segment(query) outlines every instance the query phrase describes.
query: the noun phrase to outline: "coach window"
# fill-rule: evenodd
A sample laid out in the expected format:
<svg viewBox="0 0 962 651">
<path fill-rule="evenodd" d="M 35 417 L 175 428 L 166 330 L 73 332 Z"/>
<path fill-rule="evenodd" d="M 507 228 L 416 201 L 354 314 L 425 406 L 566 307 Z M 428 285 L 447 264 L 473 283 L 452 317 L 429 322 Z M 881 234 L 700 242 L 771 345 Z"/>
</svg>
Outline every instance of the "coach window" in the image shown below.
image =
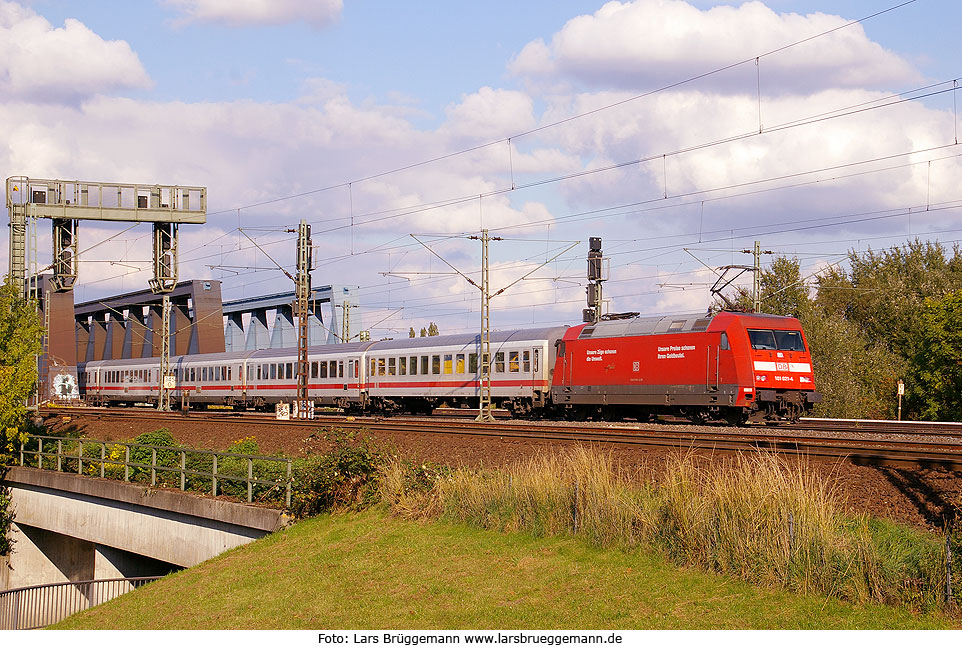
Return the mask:
<svg viewBox="0 0 962 651">
<path fill-rule="evenodd" d="M 208 368 L 203 366 L 202 371 L 202 376 L 201 381 L 203 382 L 207 381 L 208 375 Z"/>
<path fill-rule="evenodd" d="M 730 345 L 729 340 L 727 334 L 723 332 L 721 336 L 720 350 L 730 350 Z"/>
<path fill-rule="evenodd" d="M 212 370 L 214 370 L 214 375 L 213 380 L 217 381 L 221 381 L 222 376 L 221 373 L 221 367 L 216 367 Z"/>
<path fill-rule="evenodd" d="M 465 374 L 465 354 L 457 354 L 456 356 L 455 373 L 460 374 Z"/>
<path fill-rule="evenodd" d="M 411 356 L 409 360 L 409 371 L 411 375 L 418 375 L 418 356 Z M 422 371 L 423 373 L 423 366 Z"/>
<path fill-rule="evenodd" d="M 372 376 L 376 375 L 376 359 L 372 358 L 370 360 L 370 368 L 369 375 Z"/>
<path fill-rule="evenodd" d="M 326 361 L 321 362 L 317 363 L 319 367 L 318 372 L 318 376 L 316 377 L 323 378 L 327 378 L 328 374 L 328 365 Z"/>
<path fill-rule="evenodd" d="M 407 375 L 407 357 L 402 356 L 398 358 L 398 375 Z"/>
<path fill-rule="evenodd" d="M 286 379 L 290 379 L 293 378 L 293 364 L 291 363 L 287 363 L 286 366 Z"/>
<path fill-rule="evenodd" d="M 344 376 L 344 363 L 343 361 L 339 361 L 338 363 L 337 361 L 338 369 L 338 377 L 343 378 Z M 335 362 L 331 362 L 332 366 Z"/>
<path fill-rule="evenodd" d="M 276 366 L 277 365 L 273 364 L 266 365 L 266 370 L 265 379 L 276 379 Z"/>
<path fill-rule="evenodd" d="M 516 373 L 520 371 L 519 355 L 519 351 L 510 351 L 508 355 L 509 355 L 509 372 Z"/>
<path fill-rule="evenodd" d="M 443 357 L 443 363 L 442 370 L 443 374 L 448 375 L 452 374 L 453 370 L 453 354 L 445 354 Z"/>
<path fill-rule="evenodd" d="M 387 373 L 390 377 L 396 375 L 397 358 L 391 357 L 387 361 Z"/>
<path fill-rule="evenodd" d="M 386 362 L 385 358 L 378 358 L 378 376 L 386 376 Z"/>
<path fill-rule="evenodd" d="M 476 374 L 478 370 L 478 356 L 475 352 L 468 355 L 468 372 L 471 374 Z"/>
<path fill-rule="evenodd" d="M 530 361 L 531 351 L 525 349 L 522 353 L 522 363 L 523 367 L 522 369 L 524 373 L 531 373 L 531 363 Z"/>
<path fill-rule="evenodd" d="M 431 375 L 439 375 L 441 371 L 441 366 L 440 355 L 433 355 L 431 359 Z"/>
<path fill-rule="evenodd" d="M 498 352 L 495 356 L 495 372 L 502 373 L 505 371 L 505 356 L 504 352 Z"/>
</svg>

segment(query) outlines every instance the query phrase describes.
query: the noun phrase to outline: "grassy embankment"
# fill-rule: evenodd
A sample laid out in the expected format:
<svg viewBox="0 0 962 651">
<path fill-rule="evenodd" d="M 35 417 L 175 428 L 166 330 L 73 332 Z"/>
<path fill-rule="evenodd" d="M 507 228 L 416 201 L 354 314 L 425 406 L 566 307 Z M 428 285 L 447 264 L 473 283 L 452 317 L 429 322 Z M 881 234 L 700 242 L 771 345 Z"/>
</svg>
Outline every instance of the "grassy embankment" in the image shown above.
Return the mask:
<svg viewBox="0 0 962 651">
<path fill-rule="evenodd" d="M 225 555 L 64 623 L 77 627 L 292 628 L 867 628 L 950 626 L 959 623 L 939 613 L 944 571 L 938 537 L 840 511 L 829 484 L 769 456 L 746 457 L 702 466 L 685 457 L 670 462 L 660 482 L 640 481 L 613 467 L 610 459 L 584 448 L 539 458 L 499 471 L 436 471 L 381 457 L 369 449 L 340 445 L 329 458 L 304 466 L 314 468 L 298 490 L 300 509 L 310 504 L 340 507 L 379 504 L 364 514 L 324 516 Z M 914 616 L 904 606 L 928 613 Z"/>
<path fill-rule="evenodd" d="M 179 573 L 61 623 L 57 628 L 188 629 L 612 629 L 835 628 L 940 628 L 954 625 L 940 614 L 912 615 L 907 610 L 875 605 L 858 606 L 833 598 L 797 595 L 783 590 L 754 587 L 744 582 L 688 568 L 678 568 L 649 554 L 598 548 L 574 538 L 540 538 L 518 533 L 504 534 L 451 523 L 416 523 L 386 516 L 380 507 L 360 513 L 320 516 Z"/>
</svg>

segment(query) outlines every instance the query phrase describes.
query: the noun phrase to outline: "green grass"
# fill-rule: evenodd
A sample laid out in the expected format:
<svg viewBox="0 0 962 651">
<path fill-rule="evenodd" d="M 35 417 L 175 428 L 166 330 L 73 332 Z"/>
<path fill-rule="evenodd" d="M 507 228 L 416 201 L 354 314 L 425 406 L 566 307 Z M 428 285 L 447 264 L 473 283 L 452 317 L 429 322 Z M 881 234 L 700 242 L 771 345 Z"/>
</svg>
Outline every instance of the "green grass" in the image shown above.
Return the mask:
<svg viewBox="0 0 962 651">
<path fill-rule="evenodd" d="M 674 566 L 645 553 L 599 548 L 573 537 L 536 538 L 522 533 L 499 533 L 451 523 L 422 524 L 388 517 L 381 508 L 360 513 L 320 517 L 306 521 L 61 622 L 56 628 L 95 629 L 646 629 L 828 629 L 943 628 L 959 625 L 939 614 L 914 615 L 906 610 L 876 605 L 859 606 L 834 599 L 753 586 L 739 580 Z"/>
</svg>

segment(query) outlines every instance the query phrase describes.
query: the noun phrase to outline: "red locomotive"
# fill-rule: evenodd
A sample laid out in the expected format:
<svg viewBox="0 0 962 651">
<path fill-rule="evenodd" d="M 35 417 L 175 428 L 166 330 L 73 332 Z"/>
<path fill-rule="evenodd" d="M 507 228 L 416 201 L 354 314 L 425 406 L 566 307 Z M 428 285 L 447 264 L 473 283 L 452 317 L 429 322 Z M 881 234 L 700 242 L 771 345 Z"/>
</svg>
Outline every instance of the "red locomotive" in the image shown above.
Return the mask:
<svg viewBox="0 0 962 651">
<path fill-rule="evenodd" d="M 578 419 L 589 417 L 644 417 L 660 413 L 679 413 L 694 422 L 725 420 L 732 423 L 748 421 L 794 421 L 821 399 L 815 388 L 810 355 L 800 322 L 795 318 L 758 314 L 722 312 L 713 316 L 701 314 L 606 321 L 570 328 L 559 343 L 551 387 L 551 402 Z"/>
</svg>

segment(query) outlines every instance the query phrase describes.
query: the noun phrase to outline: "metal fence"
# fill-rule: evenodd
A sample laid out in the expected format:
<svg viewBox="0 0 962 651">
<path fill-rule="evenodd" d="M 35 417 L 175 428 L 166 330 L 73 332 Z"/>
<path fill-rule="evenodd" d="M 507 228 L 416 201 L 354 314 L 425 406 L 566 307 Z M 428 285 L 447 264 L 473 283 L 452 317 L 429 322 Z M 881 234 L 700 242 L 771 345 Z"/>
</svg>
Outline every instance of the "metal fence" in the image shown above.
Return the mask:
<svg viewBox="0 0 962 651">
<path fill-rule="evenodd" d="M 53 625 L 69 616 L 113 599 L 161 577 L 147 577 L 102 579 L 39 585 L 0 591 L 0 630 L 28 630 Z"/>
<path fill-rule="evenodd" d="M 149 471 L 149 485 L 177 485 L 170 481 L 179 479 L 179 489 L 184 490 L 202 488 L 213 496 L 224 494 L 239 496 L 237 486 L 246 486 L 246 498 L 249 503 L 254 501 L 256 491 L 260 500 L 268 499 L 275 489 L 283 489 L 286 508 L 291 506 L 292 460 L 285 458 L 191 449 L 126 442 L 115 442 L 52 436 L 34 436 L 30 442 L 21 444 L 19 458 L 20 465 L 122 480 L 128 482 L 146 483 Z M 149 463 L 142 453 L 142 449 L 149 452 Z M 254 487 L 268 487 L 263 492 Z"/>
</svg>

